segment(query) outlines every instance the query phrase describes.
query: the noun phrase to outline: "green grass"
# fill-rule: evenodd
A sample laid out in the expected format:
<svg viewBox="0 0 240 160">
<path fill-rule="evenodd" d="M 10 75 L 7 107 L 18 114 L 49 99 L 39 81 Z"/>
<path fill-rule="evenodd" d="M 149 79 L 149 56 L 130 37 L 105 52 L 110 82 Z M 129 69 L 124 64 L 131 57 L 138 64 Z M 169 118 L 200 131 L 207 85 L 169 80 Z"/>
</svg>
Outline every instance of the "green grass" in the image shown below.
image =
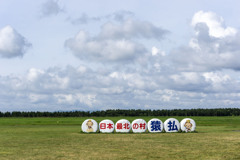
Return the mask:
<svg viewBox="0 0 240 160">
<path fill-rule="evenodd" d="M 197 124 L 196 133 L 149 133 L 135 134 L 131 133 L 125 134 L 104 134 L 100 133 L 90 134 L 81 133 L 81 124 L 86 118 L 0 118 L 0 159 L 28 160 L 29 159 L 76 159 L 163 159 L 181 159 L 185 160 L 200 159 L 240 159 L 240 117 L 188 117 L 194 119 Z M 128 119 L 131 123 L 135 119 L 142 118 L 147 121 L 154 117 L 90 117 L 99 122 L 104 119 L 110 119 L 115 122 L 122 118 Z M 170 117 L 155 117 L 164 121 Z M 181 121 L 184 117 L 174 117 Z"/>
</svg>

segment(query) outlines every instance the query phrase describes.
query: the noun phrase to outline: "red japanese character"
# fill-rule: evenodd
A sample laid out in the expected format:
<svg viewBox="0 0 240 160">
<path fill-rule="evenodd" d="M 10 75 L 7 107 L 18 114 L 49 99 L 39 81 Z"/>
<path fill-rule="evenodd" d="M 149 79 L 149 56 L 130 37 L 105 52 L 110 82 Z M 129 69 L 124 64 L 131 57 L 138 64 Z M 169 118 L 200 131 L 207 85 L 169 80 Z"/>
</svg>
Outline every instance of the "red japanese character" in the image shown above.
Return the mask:
<svg viewBox="0 0 240 160">
<path fill-rule="evenodd" d="M 146 125 L 145 123 L 140 123 L 140 129 L 145 129 Z"/>
<path fill-rule="evenodd" d="M 113 128 L 113 124 L 109 123 L 108 125 L 107 123 L 107 128 L 109 129 Z"/>
<path fill-rule="evenodd" d="M 100 123 L 100 129 L 106 129 L 106 123 Z"/>
<path fill-rule="evenodd" d="M 122 123 L 117 123 L 117 129 L 122 129 Z"/>
<path fill-rule="evenodd" d="M 138 129 L 139 125 L 136 123 L 134 123 L 132 127 L 134 128 L 132 129 Z"/>
<path fill-rule="evenodd" d="M 124 123 L 123 126 L 124 129 L 130 129 L 130 128 L 128 123 Z"/>
</svg>

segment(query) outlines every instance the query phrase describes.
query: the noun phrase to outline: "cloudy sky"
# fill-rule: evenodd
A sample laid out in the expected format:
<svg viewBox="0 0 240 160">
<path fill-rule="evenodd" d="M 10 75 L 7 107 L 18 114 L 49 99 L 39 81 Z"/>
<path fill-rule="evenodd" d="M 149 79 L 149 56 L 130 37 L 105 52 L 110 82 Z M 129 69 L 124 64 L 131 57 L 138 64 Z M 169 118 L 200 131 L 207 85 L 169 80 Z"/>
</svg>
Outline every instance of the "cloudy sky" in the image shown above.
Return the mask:
<svg viewBox="0 0 240 160">
<path fill-rule="evenodd" d="M 149 0 L 123 0 L 119 1 L 107 0 L 90 0 L 86 1 L 80 0 L 40 0 L 36 1 L 28 0 L 0 0 L 0 111 L 53 111 L 118 109 L 166 109 L 236 107 L 240 106 L 240 11 L 240 0 L 185 0 L 177 1 Z"/>
</svg>

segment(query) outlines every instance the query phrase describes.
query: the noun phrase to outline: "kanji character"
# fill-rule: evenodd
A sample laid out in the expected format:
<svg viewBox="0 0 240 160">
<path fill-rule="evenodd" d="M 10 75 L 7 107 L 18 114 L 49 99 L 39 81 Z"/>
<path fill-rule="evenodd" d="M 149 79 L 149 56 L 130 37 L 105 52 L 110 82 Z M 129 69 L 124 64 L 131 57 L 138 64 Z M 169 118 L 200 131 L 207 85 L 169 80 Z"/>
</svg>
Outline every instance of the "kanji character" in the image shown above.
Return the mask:
<svg viewBox="0 0 240 160">
<path fill-rule="evenodd" d="M 128 123 L 124 123 L 123 126 L 124 129 L 130 129 L 130 128 Z"/>
<path fill-rule="evenodd" d="M 106 129 L 106 123 L 100 123 L 100 129 Z"/>
<path fill-rule="evenodd" d="M 113 124 L 112 123 L 108 123 L 107 126 L 108 130 L 109 129 L 113 128 Z"/>
<path fill-rule="evenodd" d="M 171 131 L 178 130 L 178 128 L 176 124 L 175 126 L 175 121 L 173 121 L 173 123 L 170 121 L 168 122 L 169 126 L 168 124 L 169 131 Z"/>
<path fill-rule="evenodd" d="M 117 129 L 122 129 L 122 123 L 117 123 Z"/>
<path fill-rule="evenodd" d="M 159 121 L 151 121 L 151 131 L 161 131 L 161 124 L 160 126 L 161 122 Z"/>
<path fill-rule="evenodd" d="M 145 129 L 146 125 L 145 123 L 140 123 L 140 129 Z"/>
</svg>

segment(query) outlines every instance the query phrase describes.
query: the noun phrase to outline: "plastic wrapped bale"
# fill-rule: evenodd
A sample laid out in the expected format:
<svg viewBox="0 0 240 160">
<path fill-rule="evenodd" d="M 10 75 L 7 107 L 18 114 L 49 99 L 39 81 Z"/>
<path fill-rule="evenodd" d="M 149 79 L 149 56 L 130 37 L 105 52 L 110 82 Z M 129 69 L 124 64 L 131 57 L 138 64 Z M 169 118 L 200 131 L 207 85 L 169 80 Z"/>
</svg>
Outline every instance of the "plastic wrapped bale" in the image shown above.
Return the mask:
<svg viewBox="0 0 240 160">
<path fill-rule="evenodd" d="M 115 125 L 115 131 L 118 132 L 122 133 L 126 133 L 130 132 L 131 128 L 131 124 L 128 120 L 124 119 L 122 119 L 118 121 L 117 122 Z"/>
<path fill-rule="evenodd" d="M 146 132 L 147 128 L 147 124 L 145 120 L 141 119 L 137 119 L 133 121 L 132 124 L 132 131 L 135 133 L 141 133 Z"/>
<path fill-rule="evenodd" d="M 190 118 L 186 118 L 182 120 L 180 124 L 181 124 L 181 130 L 184 132 L 191 132 L 195 131 L 196 127 L 196 124 L 194 120 Z"/>
<path fill-rule="evenodd" d="M 86 119 L 88 120 L 85 120 L 82 124 L 81 128 L 83 132 L 88 133 L 93 132 L 97 132 L 98 128 L 98 124 L 95 120 L 91 119 Z"/>
<path fill-rule="evenodd" d="M 99 128 L 100 132 L 105 133 L 112 133 L 114 130 L 114 125 L 113 121 L 106 119 L 108 120 L 102 120 L 99 124 Z"/>
<path fill-rule="evenodd" d="M 167 132 L 178 132 L 180 129 L 180 124 L 178 120 L 174 118 L 171 118 L 167 119 L 164 123 L 164 130 Z"/>
<path fill-rule="evenodd" d="M 148 121 L 148 131 L 152 133 L 161 132 L 163 131 L 164 127 L 163 128 L 163 123 L 160 119 L 154 118 Z"/>
</svg>

